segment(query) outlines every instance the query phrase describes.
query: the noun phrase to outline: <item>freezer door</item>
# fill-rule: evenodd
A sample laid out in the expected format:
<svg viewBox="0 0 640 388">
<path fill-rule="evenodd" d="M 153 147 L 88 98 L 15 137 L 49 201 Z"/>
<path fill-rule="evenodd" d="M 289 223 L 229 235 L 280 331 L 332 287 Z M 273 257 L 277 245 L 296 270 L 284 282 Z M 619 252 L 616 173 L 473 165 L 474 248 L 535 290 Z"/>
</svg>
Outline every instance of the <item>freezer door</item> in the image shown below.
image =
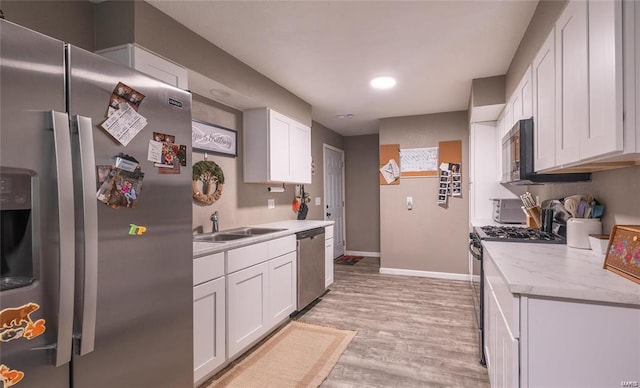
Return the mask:
<svg viewBox="0 0 640 388">
<path fill-rule="evenodd" d="M 73 384 L 78 387 L 188 387 L 193 385 L 193 335 L 191 147 L 191 94 L 83 50 L 69 46 L 67 50 L 69 69 L 69 111 L 74 123 L 74 162 L 77 194 L 76 208 L 80 209 L 77 219 L 78 244 L 77 281 L 85 285 L 77 294 L 75 330 L 79 345 L 73 359 Z M 147 124 L 125 147 L 99 126 L 105 121 L 114 89 L 119 82 L 145 96 L 136 111 L 148 120 Z M 122 194 L 122 181 L 114 179 L 110 188 L 108 204 L 96 200 L 97 183 L 80 181 L 87 169 L 113 165 L 120 153 L 136 158 L 143 174 L 136 201 L 129 207 Z M 174 174 L 162 174 L 148 158 L 149 143 L 155 132 L 176 136 L 174 142 L 186 146 L 187 162 Z M 87 144 L 93 142 L 93 150 L 86 150 Z"/>
<path fill-rule="evenodd" d="M 4 386 L 9 386 L 19 380 L 19 387 L 68 387 L 73 295 L 73 188 L 70 182 L 59 182 L 71 178 L 71 170 L 68 120 L 65 112 L 65 95 L 64 46 L 61 42 L 0 19 L 0 244 L 1 248 L 0 333 L 0 367 Z M 58 300 L 61 292 L 67 295 L 66 300 Z"/>
</svg>

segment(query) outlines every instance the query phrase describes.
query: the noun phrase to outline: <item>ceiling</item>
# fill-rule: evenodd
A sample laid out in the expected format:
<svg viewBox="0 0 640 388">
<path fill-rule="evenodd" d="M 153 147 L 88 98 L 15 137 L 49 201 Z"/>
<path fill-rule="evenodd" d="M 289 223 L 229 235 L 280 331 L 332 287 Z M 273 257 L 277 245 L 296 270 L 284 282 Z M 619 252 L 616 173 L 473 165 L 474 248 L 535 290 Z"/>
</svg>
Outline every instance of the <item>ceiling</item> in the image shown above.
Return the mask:
<svg viewBox="0 0 640 388">
<path fill-rule="evenodd" d="M 185 1 L 147 0 L 155 7 L 312 105 L 312 119 L 345 136 L 377 133 L 379 118 L 467 110 L 472 79 L 505 74 L 536 7 L 537 1 L 513 0 L 491 1 L 288 1 Z M 391 75 L 397 79 L 397 85 L 389 90 L 373 90 L 369 85 L 370 79 L 379 75 Z M 353 114 L 354 118 L 336 118 L 347 114 Z"/>
</svg>

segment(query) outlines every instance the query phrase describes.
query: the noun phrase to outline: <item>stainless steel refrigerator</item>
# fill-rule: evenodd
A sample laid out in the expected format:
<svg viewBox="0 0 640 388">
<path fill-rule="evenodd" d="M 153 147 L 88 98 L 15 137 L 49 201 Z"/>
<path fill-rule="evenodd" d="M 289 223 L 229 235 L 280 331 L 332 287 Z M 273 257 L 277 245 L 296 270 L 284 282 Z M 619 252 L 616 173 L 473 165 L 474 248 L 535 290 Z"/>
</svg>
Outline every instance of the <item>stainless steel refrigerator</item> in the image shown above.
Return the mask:
<svg viewBox="0 0 640 388">
<path fill-rule="evenodd" d="M 188 387 L 193 385 L 192 217 L 190 160 L 191 150 L 191 94 L 83 50 L 0 19 L 0 211 L 1 215 L 0 378 L 5 387 Z M 137 120 L 146 119 L 146 124 L 134 137 L 121 133 L 134 130 L 134 124 L 115 121 L 122 127 L 113 135 L 103 128 L 111 104 L 123 112 L 137 109 Z"/>
</svg>

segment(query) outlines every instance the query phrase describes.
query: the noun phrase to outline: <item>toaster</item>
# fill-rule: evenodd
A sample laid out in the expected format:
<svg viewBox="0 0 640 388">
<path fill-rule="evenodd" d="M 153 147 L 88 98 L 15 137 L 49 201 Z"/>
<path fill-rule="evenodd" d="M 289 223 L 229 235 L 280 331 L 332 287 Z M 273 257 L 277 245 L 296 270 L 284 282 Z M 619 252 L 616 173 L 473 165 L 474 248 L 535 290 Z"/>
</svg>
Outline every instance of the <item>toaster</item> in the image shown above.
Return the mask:
<svg viewBox="0 0 640 388">
<path fill-rule="evenodd" d="M 492 217 L 495 222 L 506 224 L 524 224 L 526 221 L 526 217 L 521 208 L 522 206 L 522 201 L 517 198 L 499 198 L 497 199 L 492 199 L 493 205 Z"/>
</svg>

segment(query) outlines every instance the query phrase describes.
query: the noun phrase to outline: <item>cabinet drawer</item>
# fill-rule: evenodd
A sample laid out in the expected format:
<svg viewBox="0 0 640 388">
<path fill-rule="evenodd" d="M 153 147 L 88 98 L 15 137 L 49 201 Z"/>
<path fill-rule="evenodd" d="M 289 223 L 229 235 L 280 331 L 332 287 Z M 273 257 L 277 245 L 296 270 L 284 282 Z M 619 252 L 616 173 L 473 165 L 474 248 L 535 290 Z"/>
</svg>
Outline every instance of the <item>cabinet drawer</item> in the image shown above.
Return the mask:
<svg viewBox="0 0 640 388">
<path fill-rule="evenodd" d="M 332 239 L 334 236 L 334 226 L 333 225 L 325 227 L 325 240 Z"/>
<path fill-rule="evenodd" d="M 272 240 L 267 242 L 268 244 L 268 257 L 269 259 L 278 257 L 287 253 L 292 252 L 296 250 L 296 242 L 295 235 L 292 235 Z"/>
<path fill-rule="evenodd" d="M 509 290 L 500 273 L 490 257 L 486 252 L 483 258 L 483 267 L 488 286 L 492 291 L 495 296 L 498 306 L 497 306 L 504 319 L 507 324 L 509 330 L 514 338 L 519 338 L 520 320 L 519 322 L 520 313 L 519 306 L 520 300 L 519 296 L 512 294 Z"/>
<path fill-rule="evenodd" d="M 224 275 L 224 253 L 221 253 L 200 257 L 193 260 L 193 286 L 219 277 Z"/>
<path fill-rule="evenodd" d="M 260 263 L 268 260 L 268 242 L 264 242 L 248 246 L 227 251 L 227 273 L 231 273 Z"/>
</svg>

